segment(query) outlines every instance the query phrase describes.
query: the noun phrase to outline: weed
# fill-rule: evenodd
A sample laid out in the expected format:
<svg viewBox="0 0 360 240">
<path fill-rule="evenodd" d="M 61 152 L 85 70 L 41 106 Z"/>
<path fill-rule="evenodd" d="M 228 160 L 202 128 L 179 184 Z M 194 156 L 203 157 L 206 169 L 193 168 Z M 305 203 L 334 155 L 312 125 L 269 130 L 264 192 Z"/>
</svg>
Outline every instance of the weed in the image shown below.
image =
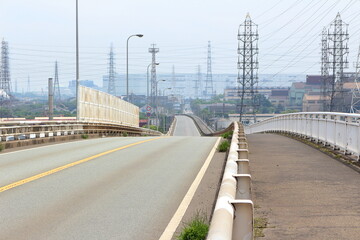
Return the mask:
<svg viewBox="0 0 360 240">
<path fill-rule="evenodd" d="M 197 212 L 196 214 L 190 222 L 185 224 L 185 225 L 180 234 L 177 238 L 179 240 L 205 240 L 206 237 L 209 229 L 209 224 L 207 223 L 207 219 L 205 214 Z"/>
<path fill-rule="evenodd" d="M 263 229 L 267 227 L 268 222 L 266 218 L 260 217 L 258 217 L 254 219 L 254 233 L 255 237 L 263 237 L 265 236 L 263 232 Z"/>
<path fill-rule="evenodd" d="M 229 149 L 230 145 L 231 144 L 227 141 L 222 141 L 219 146 L 218 148 L 219 152 L 225 152 Z"/>
<path fill-rule="evenodd" d="M 225 139 L 231 139 L 232 137 L 233 131 L 229 131 L 224 133 L 220 136 L 223 137 Z"/>
</svg>

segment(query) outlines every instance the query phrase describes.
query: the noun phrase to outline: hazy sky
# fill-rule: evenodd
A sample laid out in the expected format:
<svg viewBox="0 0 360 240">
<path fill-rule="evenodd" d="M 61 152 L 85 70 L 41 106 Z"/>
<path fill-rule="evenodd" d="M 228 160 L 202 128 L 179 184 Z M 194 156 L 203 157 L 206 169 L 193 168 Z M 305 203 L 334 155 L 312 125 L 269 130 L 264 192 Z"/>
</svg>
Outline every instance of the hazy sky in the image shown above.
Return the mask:
<svg viewBox="0 0 360 240">
<path fill-rule="evenodd" d="M 181 0 L 130 0 L 126 1 L 112 0 L 79 0 L 81 79 L 93 80 L 101 86 L 102 75 L 107 73 L 109 46 L 113 43 L 116 55 L 116 71 L 124 74 L 126 67 L 125 63 L 126 41 L 128 36 L 138 33 L 144 34 L 144 38 L 131 38 L 129 48 L 129 73 L 146 73 L 146 66 L 151 62 L 151 55 L 147 50 L 153 42 L 161 50 L 157 55 L 158 73 L 171 73 L 174 64 L 177 73 L 195 73 L 197 65 L 201 65 L 202 73 L 206 73 L 207 43 L 210 39 L 212 46 L 213 73 L 237 73 L 237 33 L 239 24 L 245 20 L 245 16 L 249 12 L 253 21 L 259 25 L 259 67 L 259 74 L 269 73 L 275 75 L 280 73 L 301 74 L 320 74 L 320 35 L 323 27 L 328 25 L 340 11 L 343 20 L 349 24 L 350 42 L 349 64 L 352 70 L 360 42 L 360 0 Z M 9 42 L 12 81 L 18 80 L 19 90 L 26 87 L 27 76 L 29 75 L 34 89 L 45 88 L 47 79 L 53 76 L 55 59 L 59 62 L 60 84 L 66 86 L 68 81 L 75 78 L 75 0 L 0 0 L 0 36 Z"/>
</svg>

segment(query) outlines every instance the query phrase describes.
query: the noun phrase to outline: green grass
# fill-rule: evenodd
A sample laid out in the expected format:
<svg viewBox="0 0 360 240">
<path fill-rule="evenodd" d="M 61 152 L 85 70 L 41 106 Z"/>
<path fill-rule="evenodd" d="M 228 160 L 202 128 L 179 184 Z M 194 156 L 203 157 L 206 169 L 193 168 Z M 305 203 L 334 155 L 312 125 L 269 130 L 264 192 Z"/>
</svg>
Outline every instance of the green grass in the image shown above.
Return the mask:
<svg viewBox="0 0 360 240">
<path fill-rule="evenodd" d="M 231 139 L 233 134 L 233 131 L 230 131 L 226 132 L 222 134 L 221 133 L 221 137 L 223 137 L 225 139 Z"/>
<path fill-rule="evenodd" d="M 222 141 L 219 146 L 218 148 L 219 152 L 225 152 L 229 149 L 230 145 L 230 143 L 226 140 L 227 141 Z"/>
<path fill-rule="evenodd" d="M 207 223 L 207 219 L 205 214 L 202 214 L 198 212 L 196 214 L 190 222 L 185 224 L 185 225 L 180 234 L 177 238 L 179 240 L 205 240 L 209 229 L 209 224 Z"/>
</svg>

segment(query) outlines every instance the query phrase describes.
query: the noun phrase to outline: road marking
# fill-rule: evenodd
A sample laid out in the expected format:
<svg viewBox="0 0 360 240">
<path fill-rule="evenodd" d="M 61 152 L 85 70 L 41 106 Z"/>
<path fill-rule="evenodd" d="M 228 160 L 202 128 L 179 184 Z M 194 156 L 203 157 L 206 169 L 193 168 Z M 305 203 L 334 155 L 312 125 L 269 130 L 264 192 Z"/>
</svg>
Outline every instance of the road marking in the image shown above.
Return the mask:
<svg viewBox="0 0 360 240">
<path fill-rule="evenodd" d="M 177 210 L 168 224 L 166 228 L 159 239 L 160 240 L 171 240 L 184 215 L 202 179 L 215 153 L 217 147 L 221 138 L 218 138 L 218 139 L 215 144 L 200 170 L 195 179 L 191 185 L 188 191 L 184 197 Z"/>
<path fill-rule="evenodd" d="M 158 138 L 154 138 L 141 141 L 130 144 L 114 149 L 97 154 L 87 158 L 70 163 L 50 170 L 21 180 L 2 187 L 0 187 L 0 193 L 5 191 L 22 185 L 36 180 L 55 173 L 80 164 L 94 159 L 114 152 L 140 144 L 151 141 L 159 139 L 164 137 L 156 137 Z"/>
</svg>

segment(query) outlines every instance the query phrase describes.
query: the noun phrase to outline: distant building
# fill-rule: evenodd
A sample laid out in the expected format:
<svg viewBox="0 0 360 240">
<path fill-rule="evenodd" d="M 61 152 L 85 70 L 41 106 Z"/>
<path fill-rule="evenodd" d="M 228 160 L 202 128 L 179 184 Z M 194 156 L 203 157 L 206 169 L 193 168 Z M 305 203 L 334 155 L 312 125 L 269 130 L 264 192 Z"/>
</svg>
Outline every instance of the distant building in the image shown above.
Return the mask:
<svg viewBox="0 0 360 240">
<path fill-rule="evenodd" d="M 100 89 L 97 85 L 96 86 L 92 80 L 80 80 L 79 83 L 82 87 L 83 86 L 91 88 L 100 90 Z M 68 82 L 70 83 L 69 84 L 68 87 L 71 91 L 75 93 L 76 89 L 76 80 L 72 80 Z"/>
<path fill-rule="evenodd" d="M 289 89 L 273 89 L 272 91 L 271 89 L 271 94 L 269 98 L 269 100 L 274 106 L 280 105 L 285 107 L 289 105 Z"/>
<path fill-rule="evenodd" d="M 303 98 L 303 104 L 302 111 L 305 112 L 318 112 L 323 110 L 324 104 L 324 96 L 318 94 L 312 93 L 314 94 L 305 94 Z M 325 99 L 329 100 L 329 96 Z"/>
</svg>

